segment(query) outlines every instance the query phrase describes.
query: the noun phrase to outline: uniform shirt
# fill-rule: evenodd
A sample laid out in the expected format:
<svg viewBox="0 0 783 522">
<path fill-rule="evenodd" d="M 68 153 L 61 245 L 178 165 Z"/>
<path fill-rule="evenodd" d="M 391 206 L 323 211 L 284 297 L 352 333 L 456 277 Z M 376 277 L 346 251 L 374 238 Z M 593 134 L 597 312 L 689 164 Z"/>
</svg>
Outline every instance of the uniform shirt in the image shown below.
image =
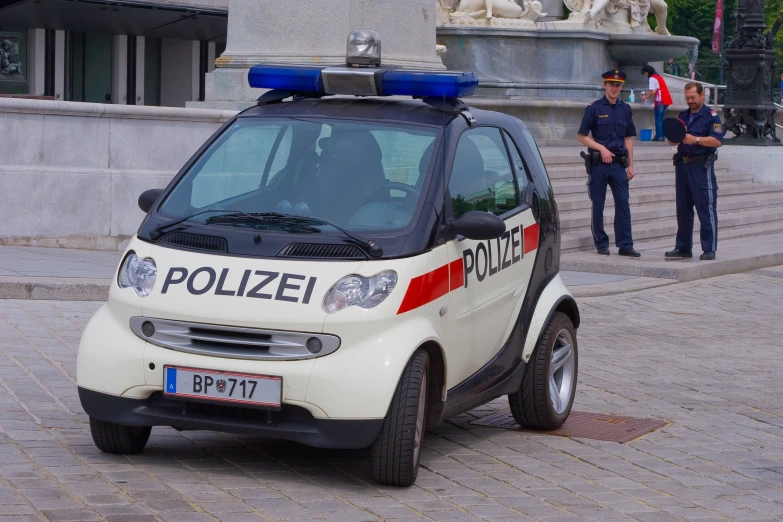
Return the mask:
<svg viewBox="0 0 783 522">
<path fill-rule="evenodd" d="M 614 104 L 610 103 L 607 98 L 603 97 L 589 105 L 585 111 L 578 133 L 587 137 L 591 132 L 594 140 L 605 147 L 615 155 L 624 154 L 628 151 L 624 144 L 624 138 L 636 136 L 636 130 L 632 116 L 632 108 L 620 99 Z"/>
<path fill-rule="evenodd" d="M 692 113 L 690 109 L 681 112 L 678 117 L 687 124 L 687 133 L 697 137 L 706 137 L 710 136 L 716 138 L 722 143 L 723 141 L 724 130 L 720 118 L 716 112 L 705 105 L 704 104 L 698 112 Z M 713 147 L 708 147 L 694 144 L 688 145 L 682 143 L 678 145 L 678 154 L 689 157 L 715 153 L 717 149 Z"/>
</svg>

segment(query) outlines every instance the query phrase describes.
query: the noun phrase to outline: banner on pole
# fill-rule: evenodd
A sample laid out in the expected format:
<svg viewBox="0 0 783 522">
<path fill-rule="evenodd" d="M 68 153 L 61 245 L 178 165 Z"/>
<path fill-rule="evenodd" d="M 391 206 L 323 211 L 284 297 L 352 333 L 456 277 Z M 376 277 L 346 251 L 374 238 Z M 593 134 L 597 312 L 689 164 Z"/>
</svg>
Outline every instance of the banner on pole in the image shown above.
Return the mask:
<svg viewBox="0 0 783 522">
<path fill-rule="evenodd" d="M 723 0 L 716 0 L 716 6 L 715 19 L 712 40 L 712 53 L 717 54 L 721 54 L 722 50 L 722 35 L 723 31 L 722 27 L 723 23 Z"/>
</svg>

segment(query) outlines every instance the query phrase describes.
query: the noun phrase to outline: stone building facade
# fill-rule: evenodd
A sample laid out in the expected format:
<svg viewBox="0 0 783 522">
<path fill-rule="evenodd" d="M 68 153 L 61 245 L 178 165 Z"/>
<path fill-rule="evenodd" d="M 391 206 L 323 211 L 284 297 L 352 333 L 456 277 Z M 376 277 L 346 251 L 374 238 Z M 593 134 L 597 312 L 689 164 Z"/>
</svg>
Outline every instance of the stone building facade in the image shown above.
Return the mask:
<svg viewBox="0 0 783 522">
<path fill-rule="evenodd" d="M 40 97 L 54 100 L 139 105 L 185 107 L 187 102 L 204 100 L 205 74 L 213 70 L 215 61 L 225 48 L 229 0 L 96 0 L 90 3 L 71 0 L 0 0 L 0 96 L 9 95 Z"/>
</svg>

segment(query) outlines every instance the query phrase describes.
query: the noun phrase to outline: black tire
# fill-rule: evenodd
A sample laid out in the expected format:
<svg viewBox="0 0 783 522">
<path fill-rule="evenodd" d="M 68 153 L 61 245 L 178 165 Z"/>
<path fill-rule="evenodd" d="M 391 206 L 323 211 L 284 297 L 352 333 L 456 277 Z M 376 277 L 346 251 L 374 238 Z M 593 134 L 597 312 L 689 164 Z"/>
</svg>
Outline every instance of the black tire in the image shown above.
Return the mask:
<svg viewBox="0 0 783 522">
<path fill-rule="evenodd" d="M 379 434 L 371 448 L 371 471 L 374 480 L 382 484 L 407 487 L 414 483 L 417 477 L 426 428 L 429 375 L 429 354 L 423 350 L 417 350 L 404 370 Z M 417 425 L 420 432 L 418 443 L 416 439 Z M 418 408 L 423 400 L 423 410 Z"/>
<path fill-rule="evenodd" d="M 555 312 L 541 334 L 539 342 L 525 370 L 520 389 L 516 392 L 508 396 L 510 409 L 516 422 L 523 428 L 539 430 L 553 430 L 561 427 L 570 413 L 576 391 L 578 364 L 578 354 L 576 333 L 571 320 L 565 313 Z M 563 392 L 567 397 L 565 404 L 559 393 L 557 399 L 560 411 L 556 409 L 553 403 L 553 391 L 550 386 L 550 372 L 553 350 L 563 350 L 569 337 L 573 360 L 572 373 L 567 375 L 571 378 L 570 394 Z M 559 369 L 561 381 L 570 367 Z"/>
<path fill-rule="evenodd" d="M 95 444 L 101 451 L 113 454 L 135 454 L 141 452 L 146 445 L 151 433 L 151 427 L 135 427 L 122 425 L 99 420 L 91 417 L 90 422 L 91 433 Z"/>
</svg>

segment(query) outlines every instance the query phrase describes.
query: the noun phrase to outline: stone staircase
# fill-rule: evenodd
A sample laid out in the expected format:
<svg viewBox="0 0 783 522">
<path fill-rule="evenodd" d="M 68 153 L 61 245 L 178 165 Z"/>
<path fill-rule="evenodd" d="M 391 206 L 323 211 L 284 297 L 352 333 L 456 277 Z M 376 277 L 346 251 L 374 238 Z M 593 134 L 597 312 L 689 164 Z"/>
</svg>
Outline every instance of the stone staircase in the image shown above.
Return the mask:
<svg viewBox="0 0 783 522">
<path fill-rule="evenodd" d="M 636 177 L 631 183 L 630 200 L 634 241 L 636 245 L 667 239 L 673 244 L 677 228 L 675 202 L 674 171 L 671 161 L 673 149 L 667 145 L 645 144 L 635 148 Z M 719 190 L 718 201 L 719 240 L 762 235 L 783 232 L 783 183 L 771 184 L 753 183 L 751 174 L 731 172 L 718 160 L 715 167 Z M 594 249 L 590 226 L 590 213 L 591 203 L 587 195 L 586 176 L 578 147 L 542 148 L 542 153 L 552 182 L 560 214 L 563 252 Z M 614 210 L 613 199 L 608 188 L 605 212 L 605 228 L 610 237 L 610 245 L 614 247 L 613 226 Z M 695 219 L 694 249 L 700 251 L 698 237 L 699 223 L 697 215 Z"/>
</svg>

